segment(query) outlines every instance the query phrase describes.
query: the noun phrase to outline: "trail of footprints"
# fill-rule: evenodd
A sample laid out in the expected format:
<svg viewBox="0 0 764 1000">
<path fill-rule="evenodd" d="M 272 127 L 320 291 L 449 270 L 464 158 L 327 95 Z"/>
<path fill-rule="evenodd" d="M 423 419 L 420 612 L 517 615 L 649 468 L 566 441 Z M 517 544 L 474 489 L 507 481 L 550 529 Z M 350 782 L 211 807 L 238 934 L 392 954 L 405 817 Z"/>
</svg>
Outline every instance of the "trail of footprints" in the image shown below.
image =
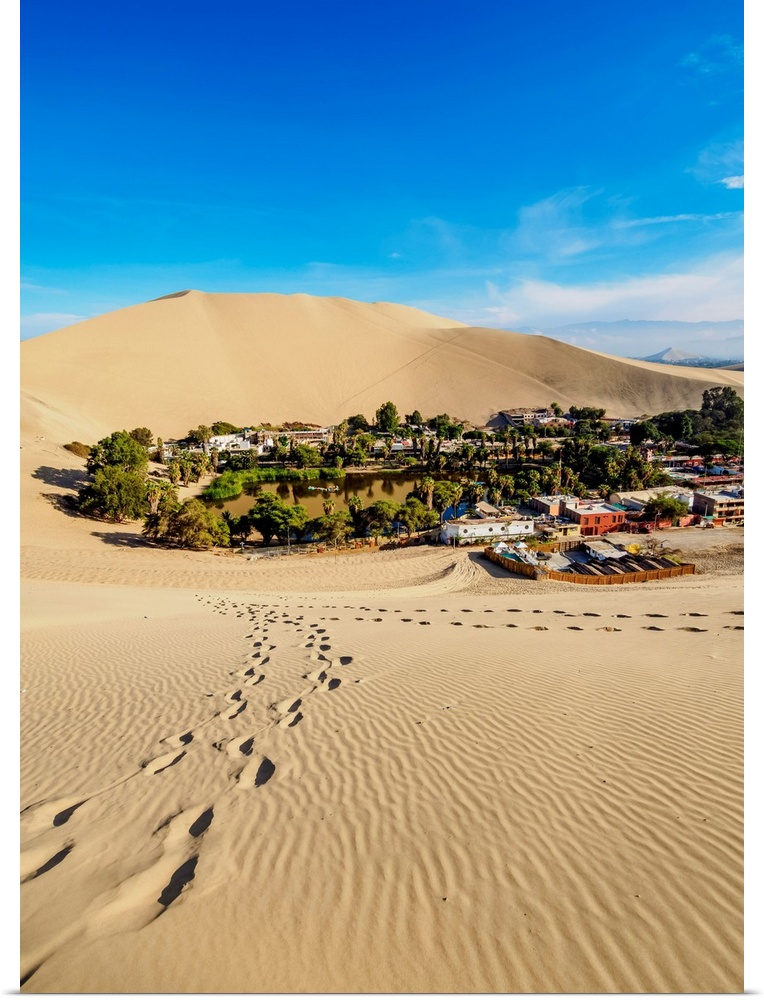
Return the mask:
<svg viewBox="0 0 764 1000">
<path fill-rule="evenodd" d="M 114 782 L 75 798 L 48 800 L 32 804 L 22 811 L 21 884 L 31 883 L 61 865 L 78 850 L 75 831 L 52 845 L 52 832 L 68 826 L 73 817 L 94 798 L 129 782 L 147 780 L 181 766 L 193 753 L 215 751 L 225 756 L 226 774 L 232 776 L 227 791 L 245 791 L 263 788 L 277 774 L 277 762 L 258 749 L 276 727 L 286 731 L 295 729 L 312 709 L 311 696 L 318 692 L 336 692 L 344 680 L 338 674 L 355 661 L 351 655 L 334 656 L 324 618 L 255 605 L 243 605 L 224 600 L 206 600 L 215 612 L 249 619 L 251 649 L 242 668 L 228 672 L 229 683 L 224 690 L 204 692 L 213 702 L 212 711 L 193 726 L 158 740 L 160 752 L 143 760 L 138 769 Z M 214 804 L 187 808 L 167 818 L 147 836 L 161 839 L 161 858 L 147 869 L 138 871 L 120 884 L 96 910 L 98 919 L 82 920 L 65 934 L 66 941 L 82 930 L 107 934 L 111 920 L 124 910 L 124 899 L 141 900 L 144 912 L 134 926 L 143 926 L 162 915 L 196 879 L 202 840 L 214 822 Z M 301 639 L 297 648 L 305 651 L 305 669 L 300 690 L 280 701 L 267 701 L 268 671 L 278 668 L 271 658 L 278 653 L 276 644 L 269 641 L 269 630 L 277 624 L 282 632 L 285 626 Z M 63 941 L 59 940 L 22 972 L 22 986 Z"/>
<path fill-rule="evenodd" d="M 28 834 L 21 856 L 21 884 L 37 880 L 64 863 L 76 850 L 76 836 L 66 836 L 51 848 L 49 833 L 65 826 L 91 799 L 127 782 L 158 776 L 182 764 L 192 753 L 211 748 L 224 755 L 233 768 L 234 789 L 245 791 L 262 788 L 277 775 L 277 762 L 258 750 L 272 729 L 293 730 L 302 723 L 310 711 L 313 694 L 338 690 L 344 680 L 337 673 L 354 662 L 351 655 L 334 656 L 326 623 L 339 620 L 339 616 L 320 616 L 317 610 L 338 610 L 334 605 L 298 606 L 288 613 L 279 606 L 246 605 L 222 599 L 205 601 L 215 613 L 249 619 L 251 631 L 244 637 L 252 642 L 245 666 L 228 674 L 236 680 L 223 691 L 204 693 L 222 705 L 192 727 L 158 740 L 162 752 L 141 762 L 138 770 L 85 796 L 34 803 L 21 813 Z M 127 895 L 144 899 L 145 909 L 142 926 L 159 917 L 196 879 L 203 839 L 213 824 L 215 803 L 202 807 L 191 807 L 166 819 L 149 836 L 162 839 L 162 854 L 154 865 L 129 877 L 97 912 L 86 929 L 108 932 L 110 914 L 119 912 Z M 306 665 L 302 688 L 281 701 L 267 701 L 267 681 L 278 647 L 269 640 L 270 628 L 290 629 L 303 640 L 297 646 L 305 651 Z M 442 607 L 437 614 L 453 616 L 448 624 L 456 627 L 491 628 L 524 628 L 536 631 L 550 631 L 549 625 L 530 623 L 527 616 L 545 614 L 564 618 L 603 619 L 597 612 L 581 612 L 503 609 L 504 615 L 521 616 L 521 621 L 504 621 L 501 610 L 464 608 L 457 612 Z M 341 610 L 362 612 L 354 620 L 378 625 L 402 610 L 346 605 Z M 257 696 L 261 724 L 247 732 L 250 703 Z M 433 622 L 426 618 L 398 617 L 404 625 L 430 626 Z M 690 633 L 707 633 L 709 629 L 688 623 L 672 627 Z M 597 631 L 621 632 L 619 625 L 590 623 Z M 22 986 L 51 952 L 25 971 Z M 584 624 L 564 624 L 566 631 L 587 632 Z M 663 625 L 645 624 L 638 627 L 650 631 L 666 631 Z M 682 617 L 697 619 L 709 617 L 702 612 L 685 612 Z M 639 617 L 665 620 L 667 616 L 656 611 Z M 721 627 L 742 632 L 744 626 L 730 623 Z M 632 619 L 631 615 L 620 613 L 609 617 L 618 620 Z M 741 609 L 727 612 L 730 616 L 743 616 Z M 475 621 L 476 617 L 491 615 L 489 621 Z M 415 609 L 414 614 L 426 614 L 425 609 Z M 168 863 L 175 869 L 168 875 Z"/>
<path fill-rule="evenodd" d="M 467 625 L 477 629 L 496 628 L 520 628 L 524 626 L 511 621 L 496 624 L 472 621 L 453 620 L 448 624 L 459 627 Z M 607 617 L 596 612 L 573 613 L 562 610 L 554 610 L 550 614 L 573 618 L 602 618 Z M 676 630 L 692 633 L 703 633 L 710 632 L 708 628 L 692 625 L 677 625 Z M 542 609 L 532 609 L 528 611 L 518 608 L 506 608 L 505 614 L 546 614 Z M 410 617 L 400 617 L 400 623 L 428 626 L 433 623 L 428 620 L 420 620 Z M 461 614 L 499 614 L 491 608 L 480 611 L 473 608 L 461 608 Z M 619 632 L 624 630 L 617 625 L 595 625 L 596 631 Z M 525 624 L 526 629 L 537 631 L 549 631 L 549 626 L 540 624 Z M 683 612 L 680 617 L 699 618 L 707 618 L 708 614 L 701 612 Z M 383 622 L 384 618 L 356 616 L 354 620 L 375 623 Z M 664 627 L 656 625 L 641 625 L 641 629 L 649 631 L 666 631 Z M 669 616 L 660 613 L 645 613 L 642 617 L 654 619 L 665 619 Z M 744 631 L 744 625 L 729 624 L 721 627 L 727 630 Z M 568 631 L 582 632 L 587 630 L 582 625 L 565 625 Z M 609 617 L 616 619 L 631 619 L 636 616 L 618 612 Z M 743 615 L 743 610 L 733 610 L 725 613 L 737 616 Z M 373 613 L 373 609 L 360 606 L 359 610 Z M 441 613 L 451 614 L 450 609 L 440 608 Z M 416 609 L 415 613 L 423 613 L 425 609 Z M 378 612 L 388 611 L 379 607 Z M 395 614 L 401 613 L 396 609 Z"/>
</svg>

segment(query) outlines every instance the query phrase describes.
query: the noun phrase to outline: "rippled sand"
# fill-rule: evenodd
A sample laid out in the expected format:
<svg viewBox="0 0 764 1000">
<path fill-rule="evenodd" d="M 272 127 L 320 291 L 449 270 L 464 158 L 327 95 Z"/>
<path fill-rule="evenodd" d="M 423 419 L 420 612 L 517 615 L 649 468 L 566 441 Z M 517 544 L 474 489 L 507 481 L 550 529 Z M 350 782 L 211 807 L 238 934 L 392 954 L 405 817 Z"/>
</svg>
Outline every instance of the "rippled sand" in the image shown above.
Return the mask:
<svg viewBox="0 0 764 1000">
<path fill-rule="evenodd" d="M 238 556 L 168 552 L 143 547 L 137 530 L 66 516 L 46 494 L 65 495 L 71 483 L 43 484 L 31 474 L 44 464 L 78 474 L 76 461 L 30 447 L 23 497 L 21 720 L 21 965 L 25 992 L 733 992 L 743 987 L 743 605 L 741 531 L 670 536 L 698 549 L 700 575 L 662 583 L 592 590 L 509 579 L 475 553 L 433 549 L 247 562 Z"/>
</svg>

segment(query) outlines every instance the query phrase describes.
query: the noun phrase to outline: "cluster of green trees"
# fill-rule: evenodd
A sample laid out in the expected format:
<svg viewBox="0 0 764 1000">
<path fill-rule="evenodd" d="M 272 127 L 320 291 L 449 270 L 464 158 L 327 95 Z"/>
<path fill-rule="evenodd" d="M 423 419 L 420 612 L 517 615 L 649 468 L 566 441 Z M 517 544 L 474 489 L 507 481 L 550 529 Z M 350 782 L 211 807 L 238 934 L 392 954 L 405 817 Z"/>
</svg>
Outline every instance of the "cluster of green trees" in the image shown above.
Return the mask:
<svg viewBox="0 0 764 1000">
<path fill-rule="evenodd" d="M 148 475 L 148 449 L 153 446 L 153 437 L 146 427 L 132 431 L 117 431 L 93 445 L 88 451 L 86 466 L 93 479 L 79 491 L 79 508 L 82 513 L 117 523 L 142 520 L 147 537 L 183 547 L 201 549 L 216 545 L 227 545 L 229 540 L 228 528 L 221 518 L 195 498 L 180 504 L 175 486 L 179 477 L 191 476 L 182 459 L 169 480 Z"/>
<path fill-rule="evenodd" d="M 632 444 L 639 445 L 650 441 L 669 451 L 679 440 L 707 457 L 717 454 L 729 456 L 742 456 L 743 450 L 744 403 L 732 386 L 708 388 L 703 392 L 702 403 L 700 410 L 690 409 L 663 412 L 649 419 L 635 423 L 631 428 L 630 437 Z"/>
<path fill-rule="evenodd" d="M 177 500 L 177 494 L 168 481 L 148 476 L 148 452 L 144 434 L 124 431 L 115 432 L 89 448 L 85 466 L 93 479 L 79 491 L 79 508 L 83 513 L 116 522 L 137 520 Z"/>
<path fill-rule="evenodd" d="M 437 526 L 440 519 L 438 511 L 429 507 L 415 496 L 409 496 L 403 504 L 387 500 L 378 500 L 366 507 L 359 496 L 349 498 L 347 511 L 337 511 L 333 499 L 324 500 L 323 514 L 314 518 L 309 518 L 305 507 L 299 504 L 288 504 L 270 492 L 262 492 L 256 499 L 248 512 L 239 517 L 226 510 L 221 519 L 227 528 L 230 538 L 241 543 L 245 542 L 255 530 L 260 533 L 266 546 L 275 538 L 282 544 L 304 541 L 311 538 L 337 545 L 351 536 L 364 537 L 370 535 L 375 538 L 392 533 L 394 528 L 403 530 L 408 535 L 417 530 Z"/>
<path fill-rule="evenodd" d="M 642 455 L 639 448 L 632 446 L 622 450 L 595 444 L 590 439 L 577 438 L 563 443 L 561 450 L 561 461 L 575 473 L 580 479 L 597 486 L 605 495 L 625 489 L 634 490 L 669 484 L 672 480 L 662 468 L 658 460 L 648 461 Z"/>
<path fill-rule="evenodd" d="M 662 520 L 669 518 L 674 525 L 678 524 L 680 518 L 688 514 L 689 510 L 689 504 L 669 495 L 657 495 L 649 499 L 644 508 L 644 513 L 648 519 L 658 518 Z"/>
</svg>

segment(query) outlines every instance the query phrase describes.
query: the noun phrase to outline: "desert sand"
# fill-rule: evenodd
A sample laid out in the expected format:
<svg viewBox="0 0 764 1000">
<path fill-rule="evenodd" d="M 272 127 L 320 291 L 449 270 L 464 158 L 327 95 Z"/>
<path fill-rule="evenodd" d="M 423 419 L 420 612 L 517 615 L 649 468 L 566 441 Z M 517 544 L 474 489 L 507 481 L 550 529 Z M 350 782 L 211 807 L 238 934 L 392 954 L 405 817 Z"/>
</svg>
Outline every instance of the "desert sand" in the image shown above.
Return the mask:
<svg viewBox="0 0 764 1000">
<path fill-rule="evenodd" d="M 197 424 L 225 419 L 246 427 L 264 421 L 337 422 L 359 412 L 371 419 L 379 405 L 391 399 L 401 412 L 443 413 L 481 425 L 504 407 L 585 404 L 605 407 L 610 417 L 629 417 L 700 405 L 704 388 L 732 384 L 742 396 L 744 375 L 736 371 L 684 368 L 627 360 L 567 345 L 546 337 L 470 327 L 405 306 L 302 295 L 250 294 L 209 294 L 191 291 L 116 311 L 22 343 L 21 364 L 25 410 L 70 426 L 64 441 L 74 438 L 73 423 L 91 430 L 87 443 L 123 427 L 147 426 L 165 438 L 182 436 Z"/>
<path fill-rule="evenodd" d="M 238 554 L 167 551 L 146 546 L 136 525 L 108 525 L 74 516 L 59 503 L 84 479 L 83 464 L 61 445 L 114 429 L 112 413 L 42 397 L 38 385 L 21 412 L 21 973 L 24 992 L 731 992 L 743 989 L 743 529 L 681 530 L 662 535 L 697 564 L 699 574 L 661 583 L 597 589 L 513 579 L 472 551 L 433 548 L 250 561 Z M 172 396 L 151 420 L 155 434 L 177 417 Z"/>
</svg>

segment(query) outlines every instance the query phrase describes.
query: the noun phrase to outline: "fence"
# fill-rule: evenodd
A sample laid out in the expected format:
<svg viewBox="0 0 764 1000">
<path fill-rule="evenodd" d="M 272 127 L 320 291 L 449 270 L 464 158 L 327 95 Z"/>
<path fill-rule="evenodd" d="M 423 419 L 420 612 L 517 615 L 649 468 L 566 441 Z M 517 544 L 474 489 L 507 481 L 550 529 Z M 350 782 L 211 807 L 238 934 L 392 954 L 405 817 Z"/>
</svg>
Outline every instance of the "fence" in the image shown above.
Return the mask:
<svg viewBox="0 0 764 1000">
<path fill-rule="evenodd" d="M 695 564 L 682 564 L 670 567 L 636 572 L 599 575 L 594 576 L 550 570 L 535 566 L 513 559 L 502 556 L 489 547 L 484 549 L 484 553 L 490 560 L 511 573 L 538 580 L 551 580 L 565 583 L 595 585 L 619 585 L 652 581 L 686 575 L 695 573 Z"/>
<path fill-rule="evenodd" d="M 566 573 L 550 570 L 544 572 L 544 578 L 569 583 L 593 585 L 612 585 L 638 583 L 691 574 L 695 574 L 695 564 L 682 564 L 676 566 L 638 572 L 592 576 L 587 575 Z"/>
<path fill-rule="evenodd" d="M 484 554 L 493 562 L 510 572 L 514 574 L 536 579 L 545 574 L 536 567 L 518 560 L 505 557 L 497 553 L 496 554 L 492 548 L 488 547 L 484 549 Z"/>
</svg>

